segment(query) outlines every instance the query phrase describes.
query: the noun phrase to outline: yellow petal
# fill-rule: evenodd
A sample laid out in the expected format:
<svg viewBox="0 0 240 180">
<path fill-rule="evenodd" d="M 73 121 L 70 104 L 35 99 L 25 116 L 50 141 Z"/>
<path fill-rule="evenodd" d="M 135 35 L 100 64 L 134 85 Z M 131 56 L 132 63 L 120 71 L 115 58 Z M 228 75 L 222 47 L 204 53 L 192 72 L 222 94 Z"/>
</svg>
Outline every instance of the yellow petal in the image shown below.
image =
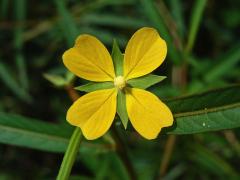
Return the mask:
<svg viewBox="0 0 240 180">
<path fill-rule="evenodd" d="M 171 112 L 167 106 L 162 102 L 153 94 L 147 91 L 141 89 L 133 88 L 128 88 L 126 94 L 126 102 L 127 110 L 130 121 L 135 129 L 139 132 L 139 134 L 146 138 L 147 139 L 152 139 L 156 138 L 160 131 L 162 127 L 172 126 L 173 122 L 173 116 Z"/>
<path fill-rule="evenodd" d="M 124 76 L 126 80 L 142 76 L 147 74 L 151 72 L 161 65 L 165 58 L 167 53 L 167 47 L 165 41 L 161 38 L 156 30 L 152 28 L 144 27 L 139 30 L 133 35 L 128 43 L 125 51 L 124 60 Z"/>
<path fill-rule="evenodd" d="M 92 36 L 88 35 L 80 35 L 77 39 L 75 43 L 75 46 L 66 51 L 63 55 L 63 61 L 65 65 L 71 72 L 80 77 L 91 81 L 113 81 L 113 80 L 115 76 L 113 63 L 110 55 L 108 51 L 102 43 L 96 38 Z"/>
<path fill-rule="evenodd" d="M 74 103 L 70 108 L 67 113 L 67 121 L 71 124 L 80 127 L 86 139 L 91 140 L 95 139 L 105 134 L 110 127 L 114 119 L 116 111 L 116 101 L 117 91 L 114 89 L 107 89 L 105 90 L 100 90 L 89 93 L 81 97 L 76 101 Z"/>
</svg>

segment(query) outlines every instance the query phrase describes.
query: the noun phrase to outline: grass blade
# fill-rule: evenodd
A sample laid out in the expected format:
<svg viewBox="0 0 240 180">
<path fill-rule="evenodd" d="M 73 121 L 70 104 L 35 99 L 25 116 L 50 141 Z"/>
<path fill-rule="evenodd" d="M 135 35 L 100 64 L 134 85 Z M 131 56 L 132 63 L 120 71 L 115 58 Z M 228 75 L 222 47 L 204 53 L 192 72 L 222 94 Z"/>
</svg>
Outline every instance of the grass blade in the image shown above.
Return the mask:
<svg viewBox="0 0 240 180">
<path fill-rule="evenodd" d="M 61 0 L 57 0 L 53 1 L 55 2 L 58 12 L 60 15 L 62 19 L 63 20 L 58 22 L 61 28 L 64 33 L 65 39 L 67 40 L 68 46 L 72 46 L 73 43 L 75 39 L 78 34 L 78 30 L 75 23 L 74 19 L 67 9 L 65 1 Z M 66 27 L 67 24 L 67 29 Z"/>
<path fill-rule="evenodd" d="M 205 7 L 207 2 L 207 0 L 196 0 L 194 5 L 192 13 L 190 22 L 189 35 L 186 47 L 186 52 L 188 55 L 191 51 L 193 47 L 196 37 L 196 35 L 198 31 L 200 23 L 203 13 Z"/>
<path fill-rule="evenodd" d="M 62 125 L 58 125 L 37 120 L 18 115 L 0 112 L 0 142 L 5 144 L 14 145 L 52 152 L 61 153 L 65 152 L 71 135 L 73 130 L 72 126 Z M 104 144 L 99 141 L 98 142 L 89 144 L 87 142 L 83 142 L 80 149 L 81 153 L 86 152 L 94 154 L 99 152 L 99 148 L 105 151 L 110 151 L 109 144 Z"/>
<path fill-rule="evenodd" d="M 231 72 L 236 66 L 236 64 L 240 62 L 240 53 L 239 48 L 240 50 L 240 44 L 238 44 L 235 46 L 226 53 L 224 57 L 224 55 L 221 55 L 221 62 L 218 62 L 218 64 L 214 65 L 212 69 L 208 71 L 205 75 L 205 81 L 208 82 L 213 82 L 223 77 L 223 76 L 227 76 L 229 72 Z"/>
<path fill-rule="evenodd" d="M 29 101 L 30 103 L 32 99 L 31 97 L 28 93 L 28 92 L 18 85 L 17 81 L 11 76 L 10 72 L 6 66 L 6 65 L 1 62 L 0 63 L 0 78 L 7 87 L 19 98 L 24 101 L 29 103 Z"/>
<path fill-rule="evenodd" d="M 164 38 L 166 40 L 168 47 L 169 55 L 171 59 L 175 64 L 179 64 L 180 62 L 180 56 L 173 44 L 172 41 L 172 37 L 171 37 L 167 28 L 163 20 L 157 11 L 154 4 L 153 0 L 142 0 L 139 2 L 141 2 L 143 9 L 143 10 L 145 14 L 151 22 L 158 30 L 160 32 L 160 36 Z"/>
<path fill-rule="evenodd" d="M 15 8 L 15 18 L 18 23 L 18 24 L 15 29 L 14 34 L 14 44 L 16 52 L 15 57 L 15 59 L 19 75 L 19 80 L 21 85 L 24 89 L 28 89 L 29 88 L 29 84 L 28 80 L 26 64 L 22 50 L 23 48 L 24 43 L 23 42 L 23 23 L 25 19 L 26 9 L 26 1 L 24 0 L 15 0 L 15 4 L 14 2 Z"/>
<path fill-rule="evenodd" d="M 178 32 L 181 38 L 183 38 L 185 34 L 186 29 L 185 28 L 185 24 L 183 14 L 183 5 L 181 1 L 179 0 L 170 0 L 170 4 L 172 13 L 176 23 L 177 24 Z"/>
</svg>

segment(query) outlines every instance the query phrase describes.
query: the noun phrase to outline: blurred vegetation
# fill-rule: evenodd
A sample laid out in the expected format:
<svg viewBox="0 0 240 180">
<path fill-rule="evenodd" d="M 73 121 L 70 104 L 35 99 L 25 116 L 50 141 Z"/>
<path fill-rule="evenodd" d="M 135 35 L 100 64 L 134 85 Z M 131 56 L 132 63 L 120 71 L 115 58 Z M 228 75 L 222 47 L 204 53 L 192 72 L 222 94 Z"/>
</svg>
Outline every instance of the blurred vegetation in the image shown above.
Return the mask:
<svg viewBox="0 0 240 180">
<path fill-rule="evenodd" d="M 63 154 L 72 132 L 72 127 L 65 122 L 66 111 L 71 104 L 69 84 L 78 86 L 86 82 L 72 76 L 63 65 L 61 57 L 64 51 L 73 45 L 75 39 L 79 34 L 86 33 L 97 36 L 111 51 L 113 39 L 117 39 L 123 52 L 128 40 L 135 31 L 141 27 L 148 26 L 156 28 L 168 44 L 168 54 L 167 59 L 161 67 L 153 73 L 166 76 L 166 80 L 150 88 L 154 92 L 162 99 L 202 92 L 213 88 L 217 88 L 240 82 L 240 1 L 234 0 L 225 1 L 209 0 L 182 1 L 178 0 L 56 0 L 49 1 L 0 0 L 0 81 L 1 85 L 0 102 L 0 139 L 3 144 L 0 145 L 0 179 L 8 180 L 27 179 L 55 179 L 62 160 Z M 131 131 L 126 131 L 121 126 L 117 128 L 124 142 L 128 154 L 139 179 L 226 179 L 240 179 L 240 145 L 238 140 L 240 136 L 239 129 L 228 130 L 179 136 L 162 134 L 157 140 L 149 141 L 143 139 Z M 128 172 L 120 158 L 115 152 L 116 145 L 108 134 L 102 138 L 93 142 L 83 141 L 79 156 L 74 166 L 71 179 L 129 179 Z M 239 92 L 233 90 L 232 99 L 239 103 Z M 31 140 L 26 141 L 26 137 L 35 137 Z M 239 120 L 239 115 L 234 118 Z M 230 93 L 227 99 L 231 99 Z M 208 100 L 214 102 L 214 98 Z"/>
</svg>

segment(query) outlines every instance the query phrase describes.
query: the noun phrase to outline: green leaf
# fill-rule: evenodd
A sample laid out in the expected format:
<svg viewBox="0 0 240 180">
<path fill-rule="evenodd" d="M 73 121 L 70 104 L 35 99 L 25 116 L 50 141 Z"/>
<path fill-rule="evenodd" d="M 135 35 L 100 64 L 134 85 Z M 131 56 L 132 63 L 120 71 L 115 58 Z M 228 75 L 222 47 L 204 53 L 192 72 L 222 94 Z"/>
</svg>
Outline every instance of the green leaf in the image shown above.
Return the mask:
<svg viewBox="0 0 240 180">
<path fill-rule="evenodd" d="M 185 26 L 184 17 L 183 13 L 184 9 L 183 3 L 180 2 L 182 1 L 176 0 L 171 0 L 169 1 L 172 14 L 176 24 L 178 28 L 177 29 L 178 32 L 181 38 L 183 38 L 185 34 L 186 27 Z"/>
<path fill-rule="evenodd" d="M 44 75 L 43 73 L 44 78 L 46 79 L 56 86 L 60 87 L 65 85 L 66 84 L 66 80 L 62 77 L 59 75 L 57 75 L 45 73 Z"/>
<path fill-rule="evenodd" d="M 72 18 L 72 14 L 70 14 L 67 8 L 66 3 L 64 0 L 56 0 L 54 1 L 58 12 L 61 18 L 59 22 L 59 25 L 61 29 L 68 44 L 68 46 L 72 46 L 72 44 L 74 41 L 79 32 L 78 33 L 78 29 L 73 17 Z M 66 25 L 67 23 L 67 27 L 66 29 Z"/>
<path fill-rule="evenodd" d="M 30 103 L 32 100 L 32 98 L 29 93 L 18 84 L 16 80 L 12 75 L 10 70 L 8 68 L 4 63 L 0 62 L 0 79 L 17 97 L 26 102 Z"/>
<path fill-rule="evenodd" d="M 46 151 L 62 153 L 66 150 L 69 140 L 73 130 L 72 126 L 64 125 L 58 125 L 37 120 L 31 118 L 23 117 L 23 116 L 0 112 L 0 143 L 6 143 L 4 144 L 14 145 L 31 148 Z M 106 145 L 102 144 L 99 142 L 95 143 L 91 143 L 91 145 L 87 142 L 83 142 L 80 151 L 85 152 L 97 153 L 99 150 L 99 148 L 107 150 Z M 95 148 L 92 147 L 95 146 Z"/>
<path fill-rule="evenodd" d="M 213 90 L 199 94 L 178 98 L 167 101 L 165 102 L 170 108 L 173 113 L 175 118 L 175 122 L 173 126 L 166 129 L 168 134 L 189 134 L 227 129 L 230 129 L 240 127 L 240 94 L 239 96 L 240 89 L 240 85 L 235 85 L 224 88 Z"/>
<path fill-rule="evenodd" d="M 237 43 L 237 44 L 230 49 L 230 50 L 223 54 L 221 54 L 219 59 L 217 59 L 217 64 L 214 64 L 211 69 L 207 71 L 204 77 L 204 80 L 209 83 L 215 82 L 217 80 L 223 77 L 225 77 L 229 75 L 230 73 L 228 72 L 232 72 L 239 62 L 240 56 L 240 50 L 239 52 L 240 47 L 240 43 Z"/>
<path fill-rule="evenodd" d="M 190 24 L 188 42 L 187 40 L 186 50 L 187 54 L 191 52 L 192 48 L 193 48 L 196 37 L 199 27 L 201 21 L 205 6 L 206 6 L 207 0 L 196 0 L 194 5 L 192 13 L 190 17 L 191 17 Z"/>
<path fill-rule="evenodd" d="M 74 80 L 75 76 L 74 74 L 69 71 L 66 71 L 65 74 L 60 73 L 57 71 L 53 71 L 49 73 L 45 73 L 43 74 L 44 78 L 51 82 L 54 86 L 61 87 L 65 86 L 70 85 L 73 80 Z"/>
<path fill-rule="evenodd" d="M 113 82 L 91 82 L 89 83 L 88 83 L 84 85 L 73 88 L 80 91 L 89 92 L 90 92 L 103 89 L 107 89 L 114 88 L 114 86 Z"/>
<path fill-rule="evenodd" d="M 201 165 L 203 167 L 210 171 L 214 174 L 220 177 L 222 177 L 225 175 L 226 175 L 231 179 L 239 179 L 239 176 L 237 172 L 232 168 L 231 164 L 224 159 L 220 156 L 215 153 L 212 152 L 207 148 L 199 144 L 194 144 L 191 147 L 194 151 L 191 156 L 192 161 L 194 161 Z"/>
<path fill-rule="evenodd" d="M 23 34 L 24 28 L 24 23 L 26 15 L 26 4 L 27 4 L 26 0 L 15 0 L 13 4 L 15 5 L 14 9 L 15 15 L 15 20 L 21 25 L 16 26 L 14 30 L 14 47 L 16 50 L 15 54 L 14 52 L 15 58 L 15 62 L 17 67 L 19 82 L 24 89 L 28 89 L 29 87 L 29 83 L 27 71 L 27 67 L 26 60 L 22 51 L 24 44 Z"/>
<path fill-rule="evenodd" d="M 240 101 L 240 96 L 238 92 L 240 92 L 240 84 L 236 84 L 238 85 L 233 85 L 222 88 L 210 90 L 205 92 L 194 94 L 192 95 L 175 98 L 165 101 L 167 104 L 171 109 L 174 114 L 197 111 L 202 110 L 211 109 L 217 107 L 227 106 L 233 104 L 239 103 Z"/>
<path fill-rule="evenodd" d="M 69 71 L 66 72 L 66 76 L 65 80 L 66 78 L 66 83 L 69 84 L 74 80 L 75 76 L 74 74 Z"/>
<path fill-rule="evenodd" d="M 123 74 L 123 57 L 124 57 L 119 48 L 117 41 L 114 39 L 113 43 L 112 52 L 111 56 L 112 56 L 114 67 L 116 76 L 122 76 Z"/>
<path fill-rule="evenodd" d="M 66 148 L 68 143 L 68 139 L 71 134 L 71 129 L 69 132 L 69 128 L 48 123 L 44 123 L 33 119 L 23 117 L 18 115 L 14 115 L 0 112 L 0 142 L 3 143 L 14 145 L 22 146 L 36 149 L 45 150 L 53 152 L 64 152 Z"/>
<path fill-rule="evenodd" d="M 126 108 L 126 97 L 123 91 L 119 90 L 118 92 L 117 99 L 117 112 L 120 118 L 125 129 L 127 129 L 128 120 L 128 116 Z"/>
<path fill-rule="evenodd" d="M 133 87 L 137 88 L 146 89 L 151 86 L 157 83 L 158 83 L 166 78 L 166 76 L 160 76 L 151 74 L 147 74 L 149 75 L 146 75 L 142 77 L 137 78 L 128 80 L 127 83 L 128 84 Z"/>
<path fill-rule="evenodd" d="M 220 130 L 236 128 L 240 127 L 239 117 L 240 115 L 240 103 L 239 103 L 235 105 L 222 108 L 218 108 L 206 110 L 204 110 L 197 112 L 185 113 L 177 115 L 174 116 L 176 120 L 176 128 L 169 132 L 169 134 L 189 134 Z"/>
<path fill-rule="evenodd" d="M 119 28 L 128 28 L 137 29 L 146 25 L 147 24 L 149 23 L 145 21 L 144 20 L 137 17 L 131 17 L 128 15 L 123 15 L 119 16 L 118 14 L 108 13 L 97 13 L 93 12 L 95 13 L 90 13 L 86 14 L 81 17 L 81 23 L 86 24 L 90 24 L 104 26 L 109 26 Z"/>
</svg>

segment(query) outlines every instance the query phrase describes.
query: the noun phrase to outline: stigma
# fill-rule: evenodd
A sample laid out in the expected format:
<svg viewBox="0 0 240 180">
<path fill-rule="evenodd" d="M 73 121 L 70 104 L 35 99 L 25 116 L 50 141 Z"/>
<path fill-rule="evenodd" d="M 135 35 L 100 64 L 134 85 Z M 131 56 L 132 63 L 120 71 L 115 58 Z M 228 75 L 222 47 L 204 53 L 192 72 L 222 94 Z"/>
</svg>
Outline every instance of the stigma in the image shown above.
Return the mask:
<svg viewBox="0 0 240 180">
<path fill-rule="evenodd" d="M 114 78 L 114 86 L 119 89 L 121 90 L 122 89 L 126 86 L 126 82 L 123 76 L 118 76 Z"/>
</svg>

